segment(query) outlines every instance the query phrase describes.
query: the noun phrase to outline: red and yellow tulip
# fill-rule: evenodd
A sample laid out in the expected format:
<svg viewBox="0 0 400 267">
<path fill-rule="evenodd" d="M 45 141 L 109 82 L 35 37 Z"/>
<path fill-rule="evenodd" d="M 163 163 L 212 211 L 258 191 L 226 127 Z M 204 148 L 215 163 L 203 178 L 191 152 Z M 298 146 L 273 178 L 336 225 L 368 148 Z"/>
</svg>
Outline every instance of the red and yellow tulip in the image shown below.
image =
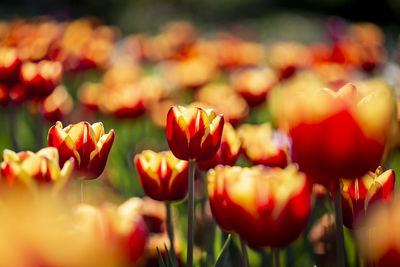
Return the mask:
<svg viewBox="0 0 400 267">
<path fill-rule="evenodd" d="M 268 246 L 277 247 L 285 246 L 297 239 L 306 226 L 311 210 L 311 184 L 303 173 L 299 172 L 295 166 L 290 165 L 284 169 L 278 168 L 267 168 L 260 166 L 249 168 L 218 166 L 214 169 L 210 170 L 207 176 L 207 186 L 213 215 L 217 222 L 224 230 L 238 233 L 251 247 L 264 247 Z"/>
<path fill-rule="evenodd" d="M 177 159 L 170 151 L 161 152 L 157 153 L 150 150 L 146 150 L 135 156 L 134 162 L 144 192 L 150 197 L 156 200 L 163 201 L 174 201 L 183 199 L 186 196 L 188 188 L 188 167 L 189 163 L 186 161 Z"/>
<path fill-rule="evenodd" d="M 201 161 L 210 159 L 217 151 L 219 149 L 224 125 L 224 119 L 223 115 L 218 115 L 211 109 L 205 109 L 198 107 L 192 107 L 175 106 L 168 110 L 166 132 L 168 144 L 172 152 L 178 159 L 185 160 L 192 160 Z"/>
<path fill-rule="evenodd" d="M 60 156 L 59 160 L 61 167 L 71 156 L 75 159 L 78 171 L 82 174 L 84 179 L 96 179 L 103 171 L 107 161 L 108 155 L 111 149 L 114 139 L 114 130 L 112 130 L 107 134 L 104 133 L 104 128 L 102 123 L 98 122 L 91 125 L 87 122 L 82 122 L 75 124 L 71 124 L 64 128 L 61 122 L 58 122 L 50 128 L 48 136 L 48 145 L 57 148 Z"/>
</svg>

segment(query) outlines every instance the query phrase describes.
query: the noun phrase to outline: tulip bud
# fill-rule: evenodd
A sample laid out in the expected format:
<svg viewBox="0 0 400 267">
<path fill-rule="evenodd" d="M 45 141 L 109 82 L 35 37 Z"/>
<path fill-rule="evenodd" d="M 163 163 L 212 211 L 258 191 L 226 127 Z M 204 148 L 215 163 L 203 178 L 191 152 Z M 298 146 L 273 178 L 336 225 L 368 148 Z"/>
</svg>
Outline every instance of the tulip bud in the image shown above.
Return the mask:
<svg viewBox="0 0 400 267">
<path fill-rule="evenodd" d="M 62 64 L 56 61 L 51 61 L 43 60 L 38 63 L 28 62 L 22 64 L 20 72 L 20 76 L 22 83 L 26 85 L 30 96 L 35 97 L 42 98 L 47 96 L 51 94 L 55 87 L 60 83 L 62 74 Z"/>
<path fill-rule="evenodd" d="M 288 132 L 292 140 L 292 152 L 293 160 L 299 164 L 300 169 L 308 174 L 319 183 L 327 185 L 331 179 L 348 178 L 358 178 L 370 170 L 376 169 L 380 162 L 384 152 L 386 143 L 389 139 L 395 110 L 392 92 L 386 84 L 379 80 L 370 80 L 356 85 L 348 84 L 336 92 L 328 89 L 304 88 L 298 90 L 294 87 L 290 89 L 285 89 L 278 91 L 274 106 L 279 125 Z"/>
<path fill-rule="evenodd" d="M 35 193 L 39 186 L 43 186 L 47 184 L 54 184 L 53 190 L 56 193 L 64 187 L 69 179 L 73 169 L 73 159 L 68 159 L 61 170 L 59 166 L 59 157 L 57 149 L 49 147 L 40 150 L 36 153 L 29 151 L 25 151 L 17 153 L 7 149 L 3 151 L 3 161 L 0 165 L 1 182 L 4 186 L 9 187 L 20 186 L 25 187 Z"/>
<path fill-rule="evenodd" d="M 288 154 L 289 146 L 289 141 L 286 135 L 282 132 L 273 130 L 269 122 L 261 125 L 255 125 L 245 124 L 240 126 L 237 131 L 242 144 L 242 148 L 246 157 L 255 165 L 260 164 L 271 167 L 279 167 L 284 168 L 288 163 L 289 158 Z"/>
<path fill-rule="evenodd" d="M 216 115 L 213 109 L 205 109 L 197 107 L 190 107 L 186 108 L 182 106 L 173 106 L 169 111 L 167 117 L 167 123 L 166 132 L 168 144 L 173 154 L 178 158 L 182 160 L 192 160 L 201 161 L 210 159 L 217 151 L 220 146 L 224 123 L 224 119 L 223 115 Z"/>
<path fill-rule="evenodd" d="M 241 143 L 237 133 L 230 123 L 225 123 L 223 130 L 220 147 L 216 153 L 211 159 L 204 161 L 197 162 L 198 167 L 203 170 L 208 170 L 218 165 L 228 165 L 233 166 L 240 154 L 241 148 Z"/>
<path fill-rule="evenodd" d="M 353 180 L 345 179 L 341 179 L 341 192 L 343 212 L 343 222 L 345 226 L 351 229 L 355 226 L 354 224 L 356 220 L 361 220 L 368 212 L 369 208 L 374 202 L 379 201 L 386 203 L 392 201 L 395 183 L 395 174 L 393 170 L 388 170 L 384 172 L 380 166 L 375 172 L 369 172 L 361 178 L 357 178 Z"/>
<path fill-rule="evenodd" d="M 150 150 L 145 150 L 140 154 L 136 155 L 134 161 L 139 178 L 143 189 L 148 196 L 156 200 L 163 201 L 174 201 L 183 199 L 187 193 L 188 187 L 188 167 L 189 163 L 186 161 L 177 159 L 170 151 L 157 153 Z"/>
<path fill-rule="evenodd" d="M 311 210 L 310 200 L 311 196 L 311 185 L 305 175 L 299 172 L 295 166 L 291 165 L 284 169 L 278 168 L 266 168 L 260 166 L 249 168 L 218 166 L 207 173 L 207 186 L 212 212 L 217 222 L 224 230 L 236 232 L 252 247 L 263 247 L 267 246 L 278 247 L 285 246 L 297 239 L 306 226 Z"/>
<path fill-rule="evenodd" d="M 65 161 L 71 157 L 75 159 L 78 171 L 82 174 L 84 179 L 96 179 L 103 171 L 107 161 L 108 155 L 111 149 L 114 139 L 114 130 L 111 130 L 108 134 L 104 134 L 104 128 L 102 123 L 98 122 L 91 125 L 87 122 L 81 122 L 77 124 L 72 124 L 64 128 L 61 122 L 58 122 L 50 128 L 48 135 L 48 145 L 57 148 L 60 156 L 60 166 L 64 165 Z"/>
</svg>

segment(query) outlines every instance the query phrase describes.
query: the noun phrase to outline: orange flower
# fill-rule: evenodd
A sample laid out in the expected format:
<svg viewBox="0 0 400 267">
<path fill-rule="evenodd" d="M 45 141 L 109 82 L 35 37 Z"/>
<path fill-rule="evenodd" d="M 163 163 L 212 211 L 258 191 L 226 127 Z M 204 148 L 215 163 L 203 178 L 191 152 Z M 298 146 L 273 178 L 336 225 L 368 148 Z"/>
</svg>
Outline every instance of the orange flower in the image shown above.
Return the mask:
<svg viewBox="0 0 400 267">
<path fill-rule="evenodd" d="M 214 108 L 216 112 L 223 114 L 226 121 L 234 125 L 238 124 L 239 122 L 244 120 L 248 116 L 249 112 L 249 107 L 245 99 L 235 92 L 233 88 L 225 84 L 210 84 L 203 87 L 198 91 L 196 92 L 195 97 L 196 101 L 198 101 Z"/>
<path fill-rule="evenodd" d="M 102 93 L 105 89 L 103 85 L 98 83 L 84 83 L 80 89 L 79 88 L 78 96 L 79 100 L 84 106 L 90 110 L 98 110 L 99 100 Z"/>
<path fill-rule="evenodd" d="M 168 151 L 157 153 L 150 150 L 145 150 L 140 154 L 136 155 L 134 161 L 139 178 L 144 192 L 150 197 L 156 200 L 163 201 L 174 201 L 183 199 L 187 193 L 188 187 L 188 167 L 189 163 L 186 161 L 177 159 L 170 151 Z"/>
<path fill-rule="evenodd" d="M 60 156 L 59 160 L 61 166 L 64 165 L 65 161 L 71 157 L 75 159 L 78 169 L 84 177 L 84 179 L 96 179 L 103 171 L 107 161 L 108 155 L 111 149 L 114 139 L 114 130 L 112 130 L 107 134 L 104 133 L 104 128 L 102 123 L 98 122 L 91 125 L 87 122 L 81 122 L 77 124 L 71 124 L 64 128 L 61 122 L 58 122 L 50 128 L 48 136 L 48 145 L 52 147 L 56 147 Z"/>
<path fill-rule="evenodd" d="M 345 226 L 349 228 L 354 228 L 354 222 L 363 218 L 367 214 L 370 207 L 374 202 L 379 201 L 386 203 L 391 201 L 393 197 L 395 182 L 395 174 L 393 170 L 388 170 L 384 172 L 380 166 L 375 172 L 369 172 L 362 177 L 354 180 L 341 179 L 341 192 L 343 212 L 343 221 Z"/>
<path fill-rule="evenodd" d="M 216 153 L 211 159 L 204 161 L 197 162 L 197 165 L 200 169 L 205 170 L 211 169 L 220 164 L 223 165 L 228 165 L 233 166 L 240 154 L 241 150 L 241 143 L 237 133 L 230 123 L 225 123 L 222 135 L 221 143 L 220 147 Z"/>
<path fill-rule="evenodd" d="M 311 210 L 310 198 L 311 194 L 311 185 L 305 175 L 299 172 L 295 166 L 291 165 L 284 169 L 278 168 L 266 168 L 260 166 L 249 168 L 218 166 L 207 173 L 207 186 L 213 215 L 217 222 L 224 230 L 238 233 L 251 247 L 264 247 L 268 246 L 277 247 L 285 246 L 297 239 L 306 226 Z"/>
<path fill-rule="evenodd" d="M 23 63 L 21 67 L 20 74 L 21 82 L 27 86 L 28 94 L 33 97 L 43 98 L 51 94 L 57 85 L 60 83 L 62 75 L 62 64 L 56 61 L 51 61 L 43 60 L 37 63 L 29 62 Z"/>
<path fill-rule="evenodd" d="M 99 208 L 90 205 L 84 204 L 79 205 L 75 211 L 78 230 L 85 232 L 90 232 L 99 242 L 107 247 L 110 254 L 115 255 L 121 261 L 119 266 L 127 266 L 138 261 L 141 258 L 145 251 L 147 239 L 147 230 L 143 219 L 140 215 L 140 209 L 142 204 L 142 200 L 138 198 L 131 198 L 126 201 L 117 207 L 111 204 L 104 205 Z"/>
<path fill-rule="evenodd" d="M 58 85 L 55 89 L 51 94 L 44 99 L 41 103 L 40 109 L 42 114 L 47 120 L 55 122 L 61 119 L 66 115 L 72 111 L 73 105 L 73 101 L 71 97 L 66 89 L 64 85 Z"/>
<path fill-rule="evenodd" d="M 293 160 L 299 164 L 300 168 L 321 184 L 327 185 L 330 180 L 342 178 L 358 178 L 370 170 L 374 170 L 379 165 L 385 149 L 386 142 L 389 141 L 394 113 L 394 104 L 392 92 L 386 84 L 379 80 L 370 80 L 356 85 L 348 84 L 336 92 L 328 89 L 304 88 L 295 92 L 295 88 L 279 90 L 278 95 L 272 105 L 279 125 L 288 132 L 292 140 L 292 148 Z"/>
<path fill-rule="evenodd" d="M 0 167 L 2 184 L 8 187 L 20 186 L 25 187 L 32 191 L 34 193 L 36 193 L 39 185 L 42 186 L 51 182 L 54 186 L 52 190 L 56 193 L 64 187 L 70 177 L 73 167 L 73 159 L 67 159 L 62 169 L 60 169 L 58 161 L 59 161 L 59 157 L 57 149 L 49 147 L 39 150 L 36 154 L 30 151 L 26 151 L 17 153 L 7 149 L 3 151 L 3 162 L 1 162 Z"/>
<path fill-rule="evenodd" d="M 242 144 L 242 148 L 246 157 L 255 165 L 260 164 L 271 167 L 284 167 L 287 165 L 289 158 L 288 152 L 289 148 L 289 141 L 287 136 L 282 132 L 273 130 L 269 123 L 265 123 L 260 125 L 255 125 L 245 124 L 240 126 L 237 131 Z"/>
<path fill-rule="evenodd" d="M 278 82 L 278 78 L 275 72 L 268 68 L 252 68 L 238 71 L 233 73 L 231 79 L 231 83 L 233 87 L 238 93 L 244 97 L 250 106 L 256 106 L 262 104 L 266 100 L 268 93 L 273 86 Z"/>
<path fill-rule="evenodd" d="M 167 123 L 166 132 L 168 144 L 173 154 L 178 158 L 184 160 L 192 160 L 201 161 L 210 159 L 217 151 L 220 146 L 224 123 L 224 119 L 223 115 L 218 115 L 211 109 L 205 109 L 197 107 L 190 107 L 186 108 L 182 106 L 174 106 L 169 110 L 167 117 Z"/>
</svg>

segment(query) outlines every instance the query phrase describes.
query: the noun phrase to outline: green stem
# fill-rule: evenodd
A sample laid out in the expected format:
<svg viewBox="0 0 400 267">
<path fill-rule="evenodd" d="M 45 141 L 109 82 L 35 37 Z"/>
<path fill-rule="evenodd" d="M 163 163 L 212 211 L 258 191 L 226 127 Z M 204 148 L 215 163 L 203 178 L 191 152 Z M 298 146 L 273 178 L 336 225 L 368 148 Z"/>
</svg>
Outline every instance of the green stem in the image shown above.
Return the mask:
<svg viewBox="0 0 400 267">
<path fill-rule="evenodd" d="M 272 248 L 272 254 L 273 266 L 276 267 L 280 267 L 280 252 L 278 248 Z"/>
<path fill-rule="evenodd" d="M 18 152 L 19 148 L 17 141 L 17 108 L 14 103 L 10 102 L 8 106 L 9 125 L 10 129 L 10 136 L 12 144 L 13 150 Z"/>
<path fill-rule="evenodd" d="M 43 141 L 43 135 L 44 123 L 44 119 L 40 111 L 37 111 L 36 118 L 36 143 L 38 147 L 38 149 L 40 149 L 44 146 Z"/>
<path fill-rule="evenodd" d="M 193 259 L 194 237 L 194 187 L 195 165 L 195 161 L 193 160 L 189 160 L 189 173 L 188 194 L 188 219 L 187 248 L 187 267 L 192 267 L 193 265 Z"/>
<path fill-rule="evenodd" d="M 248 255 L 247 252 L 246 243 L 239 235 L 240 239 L 241 251 L 242 253 L 241 257 L 242 263 L 242 267 L 248 267 L 249 265 Z"/>
<path fill-rule="evenodd" d="M 168 236 L 170 240 L 170 253 L 173 266 L 177 266 L 177 262 L 175 249 L 174 244 L 174 231 L 173 224 L 171 208 L 172 209 L 170 202 L 166 202 L 165 205 L 166 205 L 167 217 L 167 228 Z"/>
<path fill-rule="evenodd" d="M 345 260 L 344 241 L 343 220 L 342 209 L 342 205 L 339 180 L 338 178 L 335 182 L 334 191 L 335 210 L 336 232 L 336 245 L 337 259 L 337 263 L 336 261 L 337 266 L 345 266 Z"/>
</svg>

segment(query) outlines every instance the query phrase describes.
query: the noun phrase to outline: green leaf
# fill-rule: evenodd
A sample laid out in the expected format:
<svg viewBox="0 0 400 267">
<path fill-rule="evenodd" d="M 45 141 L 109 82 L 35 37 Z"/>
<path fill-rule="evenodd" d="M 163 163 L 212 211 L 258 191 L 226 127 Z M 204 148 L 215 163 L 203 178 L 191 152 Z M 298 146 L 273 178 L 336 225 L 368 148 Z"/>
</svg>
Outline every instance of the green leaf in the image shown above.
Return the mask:
<svg viewBox="0 0 400 267">
<path fill-rule="evenodd" d="M 225 260 L 228 254 L 228 249 L 230 242 L 231 238 L 231 234 L 229 234 L 218 256 L 215 264 L 214 267 L 223 267 L 225 262 Z"/>
<path fill-rule="evenodd" d="M 157 250 L 159 265 L 159 267 L 166 267 L 161 254 L 157 246 Z"/>
<path fill-rule="evenodd" d="M 174 267 L 174 265 L 170 256 L 170 254 L 167 247 L 165 243 L 164 244 L 166 255 L 167 263 L 167 267 Z"/>
</svg>

